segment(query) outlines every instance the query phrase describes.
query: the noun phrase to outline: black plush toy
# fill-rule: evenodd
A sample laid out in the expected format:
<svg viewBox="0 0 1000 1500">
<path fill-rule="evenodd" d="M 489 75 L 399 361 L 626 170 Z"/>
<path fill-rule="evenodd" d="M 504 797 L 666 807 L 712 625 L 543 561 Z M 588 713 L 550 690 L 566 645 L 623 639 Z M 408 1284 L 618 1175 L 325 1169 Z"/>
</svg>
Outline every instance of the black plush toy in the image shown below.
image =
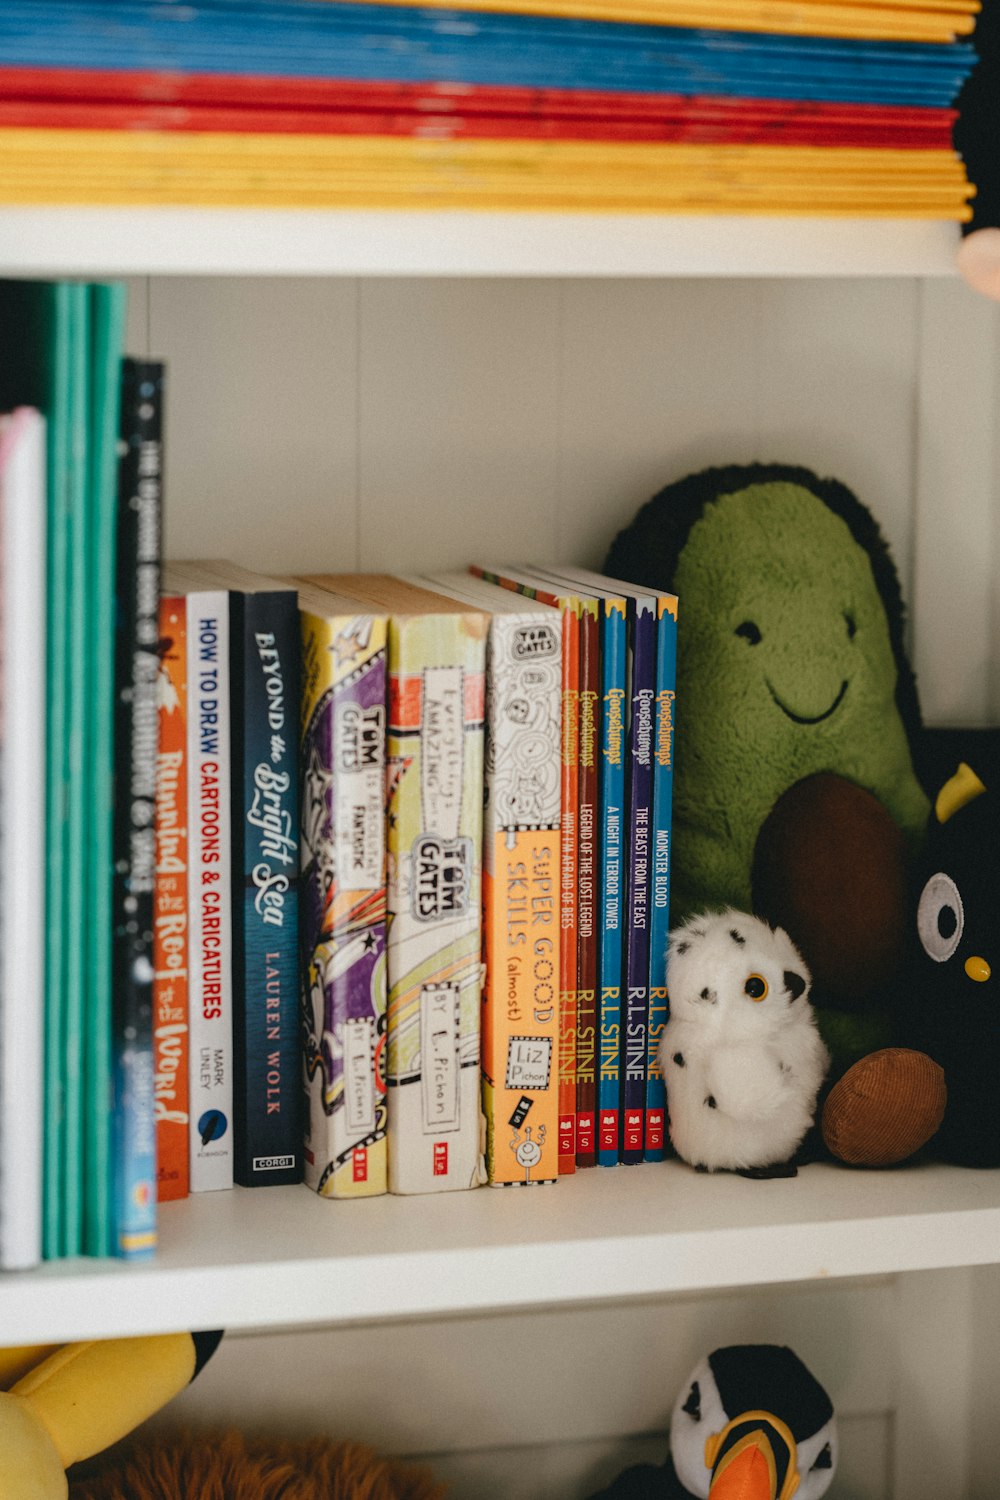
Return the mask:
<svg viewBox="0 0 1000 1500">
<path fill-rule="evenodd" d="M 948 1098 L 943 1122 L 934 1143 L 935 1153 L 954 1163 L 982 1167 L 1000 1166 L 1000 964 L 1000 803 L 970 768 L 963 764 L 938 795 L 917 874 L 915 917 L 912 949 L 901 1000 L 903 1035 L 909 1043 L 930 1055 L 944 1070 Z"/>
<path fill-rule="evenodd" d="M 817 1500 L 827 1492 L 835 1474 L 838 1448 L 836 1422 L 829 1395 L 792 1350 L 773 1344 L 720 1347 L 700 1362 L 679 1394 L 671 1418 L 669 1455 L 662 1466 L 643 1465 L 626 1470 L 611 1486 L 590 1500 L 792 1500 Z"/>
</svg>

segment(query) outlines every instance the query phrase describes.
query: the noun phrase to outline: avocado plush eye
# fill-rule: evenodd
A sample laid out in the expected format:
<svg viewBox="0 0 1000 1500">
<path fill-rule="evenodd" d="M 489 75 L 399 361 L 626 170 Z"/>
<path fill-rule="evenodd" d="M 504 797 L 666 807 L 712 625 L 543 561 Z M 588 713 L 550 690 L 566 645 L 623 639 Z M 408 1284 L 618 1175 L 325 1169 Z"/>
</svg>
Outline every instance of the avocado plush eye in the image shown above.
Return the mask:
<svg viewBox="0 0 1000 1500">
<path fill-rule="evenodd" d="M 930 958 L 939 963 L 949 960 L 959 945 L 964 927 L 964 909 L 960 893 L 956 884 L 946 873 L 938 872 L 929 879 L 924 888 L 918 904 L 917 917 L 918 932 L 923 948 Z"/>
<path fill-rule="evenodd" d="M 735 634 L 746 639 L 750 645 L 754 645 L 759 644 L 762 638 L 761 632 L 758 626 L 750 620 L 745 620 L 735 630 Z"/>
<path fill-rule="evenodd" d="M 768 995 L 768 986 L 766 980 L 758 974 L 754 973 L 747 978 L 744 987 L 744 991 L 750 998 L 756 1002 L 762 1001 Z"/>
<path fill-rule="evenodd" d="M 852 612 L 848 611 L 844 615 L 844 619 L 846 624 L 848 639 L 853 640 L 856 634 L 857 626 L 855 617 Z"/>
</svg>

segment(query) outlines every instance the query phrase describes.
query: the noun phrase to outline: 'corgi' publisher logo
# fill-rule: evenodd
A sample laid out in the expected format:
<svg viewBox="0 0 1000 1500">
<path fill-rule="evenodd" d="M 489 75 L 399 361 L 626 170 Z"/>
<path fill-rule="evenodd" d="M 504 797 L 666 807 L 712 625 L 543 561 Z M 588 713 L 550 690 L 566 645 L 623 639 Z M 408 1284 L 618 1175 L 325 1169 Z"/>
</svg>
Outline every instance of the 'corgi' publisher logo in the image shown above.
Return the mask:
<svg viewBox="0 0 1000 1500">
<path fill-rule="evenodd" d="M 252 1159 L 252 1166 L 254 1171 L 266 1171 L 292 1169 L 296 1166 L 294 1155 L 277 1155 L 257 1158 Z"/>
</svg>

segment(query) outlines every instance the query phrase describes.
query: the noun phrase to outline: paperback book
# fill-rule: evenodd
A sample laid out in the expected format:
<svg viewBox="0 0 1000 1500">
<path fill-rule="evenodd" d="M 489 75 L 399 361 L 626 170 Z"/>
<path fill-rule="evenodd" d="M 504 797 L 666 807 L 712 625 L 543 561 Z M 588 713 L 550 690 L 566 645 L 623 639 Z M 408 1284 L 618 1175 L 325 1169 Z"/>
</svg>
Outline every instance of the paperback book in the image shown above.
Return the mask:
<svg viewBox="0 0 1000 1500">
<path fill-rule="evenodd" d="M 594 600 L 600 623 L 600 669 L 598 729 L 598 786 L 596 828 L 597 862 L 595 921 L 597 936 L 597 1069 L 596 1092 L 598 1165 L 617 1165 L 620 1161 L 623 940 L 626 876 L 623 860 L 623 834 L 626 822 L 626 745 L 629 710 L 628 606 L 625 596 L 599 574 L 567 566 L 551 572 Z"/>
<path fill-rule="evenodd" d="M 341 595 L 302 582 L 298 586 L 302 649 L 301 750 L 301 902 L 302 1038 L 306 1111 L 304 1169 L 306 1184 L 325 1198 L 356 1198 L 386 1193 L 388 1184 L 386 1070 L 387 981 L 385 829 L 387 615 Z"/>
<path fill-rule="evenodd" d="M 116 562 L 114 752 L 115 786 L 113 822 L 114 857 L 113 996 L 113 1068 L 115 1109 L 113 1137 L 115 1249 L 123 1257 L 150 1255 L 156 1244 L 157 1163 L 154 1093 L 153 943 L 156 842 L 155 822 L 158 758 L 159 585 L 162 490 L 162 364 L 126 359 L 122 366 L 121 441 Z"/>
<path fill-rule="evenodd" d="M 189 1059 L 189 1139 L 190 1191 L 223 1190 L 234 1185 L 233 1096 L 232 921 L 229 669 L 229 602 L 226 588 L 208 587 L 192 569 L 170 564 L 164 569 L 163 590 L 168 595 L 186 597 L 188 712 L 187 739 L 188 851 Z"/>
<path fill-rule="evenodd" d="M 562 652 L 562 757 L 560 796 L 561 857 L 560 917 L 559 1175 L 575 1173 L 577 1157 L 577 1016 L 579 977 L 578 930 L 579 778 L 580 603 L 575 593 L 564 589 L 530 568 L 474 566 L 470 570 L 475 576 L 559 609 L 561 618 Z"/>
<path fill-rule="evenodd" d="M 388 980 L 389 1187 L 396 1194 L 472 1188 L 483 1180 L 479 1075 L 481 988 L 481 894 L 484 683 L 487 622 L 482 613 L 386 575 L 342 575 L 308 580 L 337 590 L 389 615 L 388 653 L 389 687 L 387 833 L 389 938 Z"/>
<path fill-rule="evenodd" d="M 231 974 L 233 1053 L 234 1178 L 245 1187 L 300 1182 L 302 1178 L 302 1098 L 299 1053 L 299 868 L 298 717 L 301 645 L 296 592 L 292 586 L 225 562 L 188 563 L 188 571 L 206 585 L 225 591 L 228 601 L 231 834 Z"/>
<path fill-rule="evenodd" d="M 159 725 L 155 827 L 156 871 L 154 902 L 153 988 L 154 1024 L 154 1107 L 157 1136 L 157 1194 L 160 1202 L 186 1197 L 189 1189 L 189 986 L 187 726 L 188 722 L 186 598 L 182 595 L 165 595 L 160 599 L 157 692 Z"/>
<path fill-rule="evenodd" d="M 485 970 L 482 1047 L 483 1104 L 487 1128 L 487 1171 L 491 1185 L 531 1184 L 556 1181 L 559 1174 L 559 924 L 561 725 L 561 622 L 555 609 L 460 572 L 428 575 L 426 585 L 490 614 L 487 654 L 483 890 Z"/>
</svg>

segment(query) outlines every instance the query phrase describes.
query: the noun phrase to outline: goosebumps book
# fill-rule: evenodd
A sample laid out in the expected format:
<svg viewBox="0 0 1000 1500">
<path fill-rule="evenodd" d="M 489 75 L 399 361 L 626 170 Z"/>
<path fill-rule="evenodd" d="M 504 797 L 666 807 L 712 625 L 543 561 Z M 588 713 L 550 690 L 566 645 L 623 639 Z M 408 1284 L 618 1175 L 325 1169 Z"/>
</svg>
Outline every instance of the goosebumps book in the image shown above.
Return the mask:
<svg viewBox="0 0 1000 1500">
<path fill-rule="evenodd" d="M 387 1191 L 386 1022 L 386 901 L 384 793 L 386 741 L 386 615 L 363 610 L 356 601 L 300 583 L 299 602 L 302 648 L 301 751 L 301 887 L 302 1011 L 301 1022 L 306 1103 L 305 1182 L 322 1196 L 335 1198 L 373 1196 Z"/>
</svg>

